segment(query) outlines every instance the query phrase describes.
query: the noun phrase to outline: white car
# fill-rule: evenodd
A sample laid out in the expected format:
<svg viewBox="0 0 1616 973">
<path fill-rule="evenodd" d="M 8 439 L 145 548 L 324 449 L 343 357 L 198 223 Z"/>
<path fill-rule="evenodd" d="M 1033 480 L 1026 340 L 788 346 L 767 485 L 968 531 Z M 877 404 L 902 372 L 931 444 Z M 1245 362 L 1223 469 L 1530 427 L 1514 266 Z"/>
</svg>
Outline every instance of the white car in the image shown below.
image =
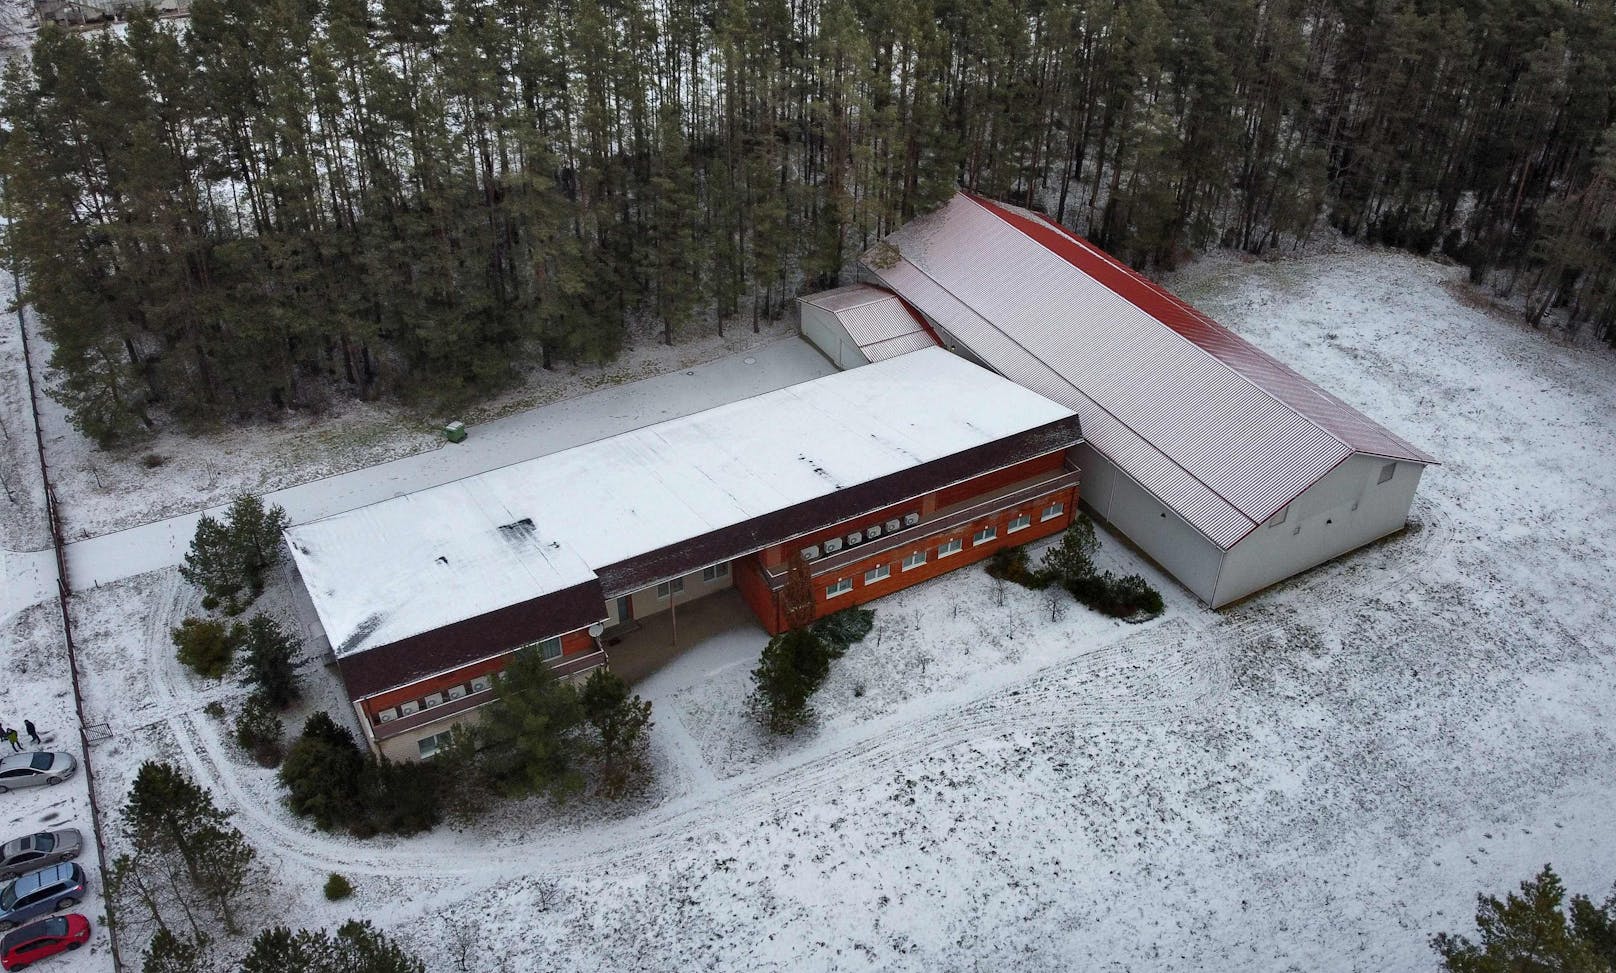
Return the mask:
<svg viewBox="0 0 1616 973">
<path fill-rule="evenodd" d="M 42 751 L 38 752 L 13 754 L 0 759 L 0 793 L 23 787 L 57 784 L 77 771 L 77 763 L 74 757 L 65 753 Z"/>
</svg>

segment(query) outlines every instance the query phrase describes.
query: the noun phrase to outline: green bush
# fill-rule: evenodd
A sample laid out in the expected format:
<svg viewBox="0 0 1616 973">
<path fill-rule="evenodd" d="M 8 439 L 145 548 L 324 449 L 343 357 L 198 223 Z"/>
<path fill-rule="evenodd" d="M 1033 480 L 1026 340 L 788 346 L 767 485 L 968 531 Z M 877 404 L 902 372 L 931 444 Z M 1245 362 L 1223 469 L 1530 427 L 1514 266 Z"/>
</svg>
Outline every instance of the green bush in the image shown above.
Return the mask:
<svg viewBox="0 0 1616 973">
<path fill-rule="evenodd" d="M 312 818 L 316 826 L 324 830 L 344 829 L 361 839 L 380 834 L 412 834 L 431 829 L 441 820 L 442 769 L 437 762 L 395 763 L 379 759 L 359 749 L 350 733 L 321 711 L 308 718 L 301 735 L 288 750 L 279 777 L 288 792 L 288 805 L 295 813 Z"/>
<path fill-rule="evenodd" d="M 350 882 L 342 875 L 338 873 L 331 873 L 324 886 L 324 895 L 330 901 L 339 901 L 350 897 L 354 891 Z"/>
<path fill-rule="evenodd" d="M 1002 548 L 993 554 L 988 561 L 985 569 L 990 576 L 1015 583 L 1033 590 L 1044 590 L 1055 580 L 1051 574 L 1042 570 L 1035 570 L 1031 566 L 1026 547 Z"/>
<path fill-rule="evenodd" d="M 247 699 L 238 715 L 235 726 L 236 741 L 263 767 L 272 767 L 279 764 L 283 755 L 282 740 L 283 726 L 262 694 L 254 693 Z"/>
<path fill-rule="evenodd" d="M 243 634 L 240 626 L 228 627 L 221 621 L 191 617 L 182 621 L 180 626 L 171 630 L 171 638 L 176 648 L 176 657 L 183 663 L 202 676 L 215 679 L 222 678 L 229 669 L 237 645 Z"/>
<path fill-rule="evenodd" d="M 856 635 L 855 641 L 871 630 L 873 612 L 854 609 L 837 613 L 812 626 L 776 635 L 763 649 L 758 667 L 751 672 L 754 688 L 748 699 L 749 708 L 772 733 L 792 734 L 812 716 L 807 702 L 828 674 L 831 661 L 844 655 L 848 645 L 840 639 Z"/>
<path fill-rule="evenodd" d="M 813 632 L 828 643 L 835 653 L 833 657 L 840 657 L 850 646 L 863 640 L 873 628 L 874 611 L 861 608 L 848 608 L 821 619 L 811 626 Z"/>
<path fill-rule="evenodd" d="M 233 616 L 238 614 L 262 592 L 269 570 L 277 564 L 282 554 L 281 533 L 290 523 L 283 509 L 273 505 L 266 508 L 259 498 L 242 494 L 236 498 L 222 521 L 205 514 L 199 520 L 191 545 L 180 568 L 180 574 Z"/>
<path fill-rule="evenodd" d="M 1077 600 L 1092 609 L 1112 617 L 1128 618 L 1140 615 L 1157 615 L 1164 609 L 1161 595 L 1140 576 L 1134 574 L 1119 579 L 1108 571 L 1068 580 L 1065 586 Z"/>
</svg>

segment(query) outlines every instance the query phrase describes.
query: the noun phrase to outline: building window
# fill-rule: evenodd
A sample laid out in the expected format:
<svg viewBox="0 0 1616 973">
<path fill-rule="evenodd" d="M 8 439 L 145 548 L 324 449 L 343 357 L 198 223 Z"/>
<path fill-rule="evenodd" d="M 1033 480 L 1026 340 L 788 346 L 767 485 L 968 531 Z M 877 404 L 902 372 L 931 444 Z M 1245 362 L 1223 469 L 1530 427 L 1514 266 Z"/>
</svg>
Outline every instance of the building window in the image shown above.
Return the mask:
<svg viewBox="0 0 1616 973">
<path fill-rule="evenodd" d="M 1064 507 L 1062 502 L 1053 502 L 1042 510 L 1040 518 L 1041 522 L 1047 521 L 1058 517 L 1062 515 L 1064 511 Z"/>
<path fill-rule="evenodd" d="M 1030 515 L 1024 514 L 1018 514 L 1009 523 L 1007 529 L 1007 533 L 1013 533 L 1026 528 L 1030 526 L 1031 520 Z"/>
<path fill-rule="evenodd" d="M 561 638 L 553 637 L 534 644 L 540 651 L 542 659 L 549 661 L 559 658 L 562 654 Z"/>
<path fill-rule="evenodd" d="M 1268 527 L 1276 527 L 1284 523 L 1288 516 L 1288 504 L 1270 518 L 1268 522 Z"/>
<path fill-rule="evenodd" d="M 665 600 L 669 598 L 671 593 L 678 593 L 684 591 L 684 583 L 683 578 L 678 578 L 667 582 L 659 583 L 656 588 L 656 595 L 659 600 Z"/>
<path fill-rule="evenodd" d="M 423 759 L 432 757 L 450 745 L 452 737 L 451 731 L 446 731 L 421 739 L 418 743 L 420 755 Z"/>
<path fill-rule="evenodd" d="M 890 566 L 884 564 L 876 567 L 866 572 L 864 576 L 864 585 L 870 585 L 890 577 Z"/>
<path fill-rule="evenodd" d="M 852 583 L 850 579 L 839 579 L 826 589 L 826 594 L 827 598 L 835 597 L 841 594 L 846 593 L 852 589 Z"/>
<path fill-rule="evenodd" d="M 1385 464 L 1380 471 L 1378 482 L 1380 484 L 1384 484 L 1392 480 L 1394 477 L 1397 464 L 1395 462 Z"/>
<path fill-rule="evenodd" d="M 703 581 L 710 583 L 729 576 L 730 569 L 728 563 L 721 564 L 713 565 L 703 569 Z"/>
<path fill-rule="evenodd" d="M 927 562 L 927 556 L 925 551 L 918 551 L 908 555 L 903 562 L 903 569 L 906 571 L 922 566 Z"/>
<path fill-rule="evenodd" d="M 961 539 L 955 538 L 945 542 L 937 548 L 937 554 L 939 558 L 948 556 L 960 551 L 962 549 L 963 543 Z"/>
<path fill-rule="evenodd" d="M 976 532 L 973 536 L 973 546 L 982 544 L 992 540 L 996 537 L 996 528 L 992 526 L 988 526 Z"/>
</svg>

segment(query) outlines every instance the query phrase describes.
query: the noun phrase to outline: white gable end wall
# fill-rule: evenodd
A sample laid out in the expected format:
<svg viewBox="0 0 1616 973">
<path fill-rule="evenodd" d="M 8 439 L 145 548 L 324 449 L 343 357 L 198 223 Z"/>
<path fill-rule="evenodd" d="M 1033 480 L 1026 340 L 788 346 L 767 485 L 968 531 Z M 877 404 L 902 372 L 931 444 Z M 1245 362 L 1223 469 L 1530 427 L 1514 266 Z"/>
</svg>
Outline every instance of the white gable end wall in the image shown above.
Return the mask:
<svg viewBox="0 0 1616 973">
<path fill-rule="evenodd" d="M 1208 601 L 1216 609 L 1295 574 L 1403 529 L 1424 465 L 1411 462 L 1396 462 L 1392 479 L 1380 484 L 1379 477 L 1391 460 L 1356 453 L 1298 497 L 1285 509 L 1283 522 L 1262 524 L 1228 551 L 1216 589 Z"/>
<path fill-rule="evenodd" d="M 869 364 L 869 360 L 862 353 L 858 345 L 847 332 L 832 311 L 804 302 L 799 302 L 801 334 L 823 353 L 839 369 L 843 370 Z"/>
</svg>

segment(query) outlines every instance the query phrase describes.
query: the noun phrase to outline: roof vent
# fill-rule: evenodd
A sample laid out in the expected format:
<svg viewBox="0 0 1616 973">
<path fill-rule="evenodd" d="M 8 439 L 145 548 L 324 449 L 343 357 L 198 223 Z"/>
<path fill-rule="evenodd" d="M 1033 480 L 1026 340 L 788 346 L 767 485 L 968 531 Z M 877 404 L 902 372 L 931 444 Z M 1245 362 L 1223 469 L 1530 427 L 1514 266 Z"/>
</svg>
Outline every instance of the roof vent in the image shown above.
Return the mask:
<svg viewBox="0 0 1616 973">
<path fill-rule="evenodd" d="M 448 565 L 448 560 L 446 556 L 440 556 L 435 559 L 437 563 L 444 565 Z"/>
</svg>

